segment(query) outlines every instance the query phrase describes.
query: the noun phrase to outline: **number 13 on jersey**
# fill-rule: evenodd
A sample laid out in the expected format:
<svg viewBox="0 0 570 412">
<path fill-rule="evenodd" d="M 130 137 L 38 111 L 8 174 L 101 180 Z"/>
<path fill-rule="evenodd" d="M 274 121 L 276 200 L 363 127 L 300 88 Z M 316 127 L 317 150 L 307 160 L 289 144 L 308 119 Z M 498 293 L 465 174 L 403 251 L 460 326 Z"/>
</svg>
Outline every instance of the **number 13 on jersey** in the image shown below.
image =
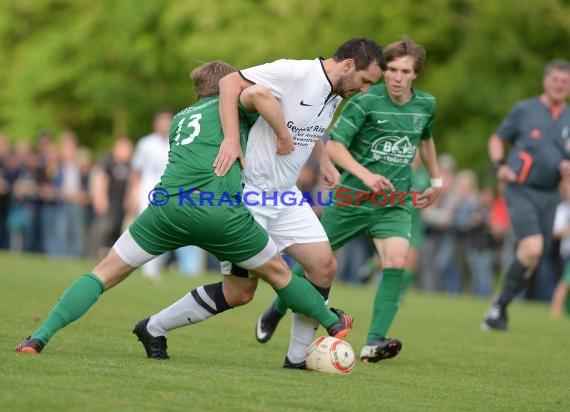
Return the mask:
<svg viewBox="0 0 570 412">
<path fill-rule="evenodd" d="M 203 115 L 199 113 L 191 115 L 188 119 L 184 118 L 179 121 L 174 140 L 176 143 L 176 145 L 186 145 L 192 143 L 196 137 L 200 134 L 200 124 L 199 122 Z M 191 129 L 184 133 L 189 135 L 183 139 L 179 141 L 182 131 L 183 127 L 186 129 Z M 187 125 L 184 127 L 184 124 L 187 120 Z"/>
</svg>

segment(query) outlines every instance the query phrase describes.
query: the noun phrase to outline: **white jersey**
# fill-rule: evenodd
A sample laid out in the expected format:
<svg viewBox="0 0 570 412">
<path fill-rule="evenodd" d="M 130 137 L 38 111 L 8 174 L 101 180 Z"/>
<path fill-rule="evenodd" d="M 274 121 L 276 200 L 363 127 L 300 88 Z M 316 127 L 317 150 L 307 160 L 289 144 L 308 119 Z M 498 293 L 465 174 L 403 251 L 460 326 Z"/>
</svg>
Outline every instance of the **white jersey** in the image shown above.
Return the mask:
<svg viewBox="0 0 570 412">
<path fill-rule="evenodd" d="M 285 191 L 294 186 L 303 166 L 310 156 L 317 141 L 326 131 L 341 100 L 340 96 L 332 94 L 332 85 L 324 70 L 322 59 L 318 58 L 314 60 L 280 60 L 240 71 L 241 75 L 249 81 L 267 88 L 280 100 L 287 127 L 294 140 L 295 149 L 291 154 L 283 156 L 276 153 L 276 136 L 267 122 L 260 116 L 250 131 L 246 151 L 246 165 L 243 176 L 243 182 L 261 190 L 274 191 Z"/>
<path fill-rule="evenodd" d="M 570 225 L 570 203 L 566 202 L 563 202 L 558 205 L 556 212 L 553 228 L 553 232 L 559 232 L 563 231 L 566 226 Z M 560 248 L 560 254 L 563 259 L 570 259 L 570 236 L 565 236 L 561 239 Z"/>
<path fill-rule="evenodd" d="M 157 134 L 153 133 L 140 139 L 136 146 L 131 163 L 133 170 L 141 173 L 140 184 L 138 196 L 139 206 L 139 213 L 146 209 L 148 202 L 148 197 L 149 193 L 155 186 L 159 182 L 168 162 L 169 146 L 169 141 Z"/>
</svg>

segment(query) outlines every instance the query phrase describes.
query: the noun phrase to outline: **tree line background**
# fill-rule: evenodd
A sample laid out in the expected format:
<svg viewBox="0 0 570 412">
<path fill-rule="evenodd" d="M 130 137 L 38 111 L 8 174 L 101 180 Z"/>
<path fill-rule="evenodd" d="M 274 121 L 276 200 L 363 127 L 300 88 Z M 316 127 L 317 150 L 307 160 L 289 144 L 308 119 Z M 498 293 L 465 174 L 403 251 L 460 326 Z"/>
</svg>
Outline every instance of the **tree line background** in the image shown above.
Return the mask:
<svg viewBox="0 0 570 412">
<path fill-rule="evenodd" d="M 282 58 L 311 59 L 317 56 L 330 57 L 342 42 L 353 36 L 369 36 L 383 46 L 406 35 L 427 48 L 426 68 L 416 82 L 416 87 L 434 95 L 438 103 L 434 133 L 439 151 L 452 153 L 461 165 L 481 171 L 488 163 L 486 151 L 487 139 L 516 100 L 540 94 L 544 65 L 556 57 L 570 58 L 570 0 L 564 0 L 409 0 L 387 1 L 359 0 L 203 0 L 3 0 L 0 4 L 0 130 L 13 140 L 26 139 L 33 141 L 40 131 L 46 129 L 56 133 L 68 128 L 77 131 L 81 143 L 97 151 L 106 150 L 114 138 L 125 134 L 136 140 L 149 132 L 153 113 L 165 107 L 175 112 L 196 100 L 187 74 L 201 62 L 220 59 L 242 68 Z"/>
</svg>

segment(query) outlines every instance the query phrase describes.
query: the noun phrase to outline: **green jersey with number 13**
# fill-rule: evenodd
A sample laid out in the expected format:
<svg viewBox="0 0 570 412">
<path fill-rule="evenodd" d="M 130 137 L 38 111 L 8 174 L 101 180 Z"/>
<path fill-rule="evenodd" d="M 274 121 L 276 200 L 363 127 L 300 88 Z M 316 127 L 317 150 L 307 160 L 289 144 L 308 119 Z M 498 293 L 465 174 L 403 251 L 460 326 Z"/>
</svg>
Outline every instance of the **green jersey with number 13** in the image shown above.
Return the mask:
<svg viewBox="0 0 570 412">
<path fill-rule="evenodd" d="M 213 192 L 216 199 L 226 193 L 233 198 L 237 192 L 242 191 L 241 179 L 242 175 L 241 167 L 238 161 L 234 162 L 227 174 L 222 177 L 217 177 L 214 172 L 213 162 L 217 155 L 224 137 L 219 116 L 219 96 L 202 99 L 195 104 L 181 111 L 175 115 L 170 129 L 169 138 L 170 148 L 167 166 L 157 187 L 165 188 L 171 196 L 179 195 L 179 189 L 183 189 L 186 193 L 189 189 L 198 189 L 203 192 Z M 240 105 L 239 109 L 240 121 L 240 141 L 241 149 L 245 152 L 248 132 L 259 115 L 248 113 Z"/>
</svg>

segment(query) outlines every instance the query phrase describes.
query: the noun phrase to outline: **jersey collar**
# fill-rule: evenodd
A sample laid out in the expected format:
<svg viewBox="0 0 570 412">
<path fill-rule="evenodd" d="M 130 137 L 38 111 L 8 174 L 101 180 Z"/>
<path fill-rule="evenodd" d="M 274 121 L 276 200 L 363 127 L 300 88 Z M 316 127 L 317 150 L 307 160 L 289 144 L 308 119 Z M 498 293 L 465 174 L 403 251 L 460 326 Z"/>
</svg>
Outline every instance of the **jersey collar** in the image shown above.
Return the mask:
<svg viewBox="0 0 570 412">
<path fill-rule="evenodd" d="M 318 61 L 322 70 L 322 73 L 325 79 L 329 86 L 330 92 L 325 100 L 324 105 L 334 98 L 333 97 L 337 95 L 333 93 L 333 87 L 332 83 L 325 70 L 324 65 L 324 58 L 320 56 L 315 60 L 319 60 Z"/>
</svg>

